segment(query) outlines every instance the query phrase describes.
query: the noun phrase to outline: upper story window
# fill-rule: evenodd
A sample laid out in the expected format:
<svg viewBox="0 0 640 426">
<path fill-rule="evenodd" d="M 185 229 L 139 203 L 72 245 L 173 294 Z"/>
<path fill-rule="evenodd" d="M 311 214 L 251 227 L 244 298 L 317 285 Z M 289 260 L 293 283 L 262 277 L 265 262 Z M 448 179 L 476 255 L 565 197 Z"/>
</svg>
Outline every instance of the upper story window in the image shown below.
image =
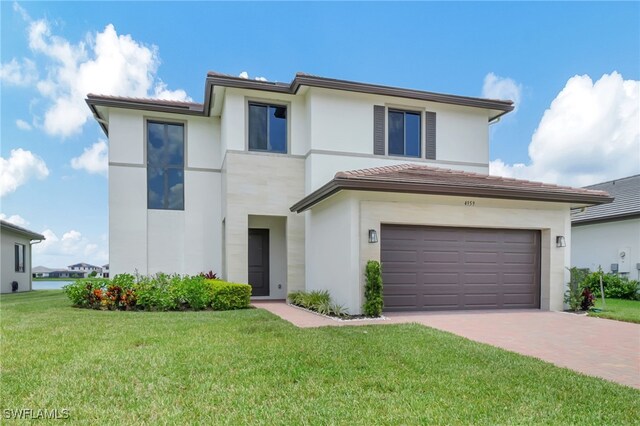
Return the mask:
<svg viewBox="0 0 640 426">
<path fill-rule="evenodd" d="M 16 243 L 15 246 L 15 272 L 25 272 L 25 245 Z"/>
<path fill-rule="evenodd" d="M 249 150 L 282 153 L 287 153 L 287 106 L 253 103 L 249 103 Z"/>
<path fill-rule="evenodd" d="M 393 155 L 413 157 L 421 157 L 421 114 L 417 112 L 402 111 L 389 109 L 388 114 L 388 154 Z"/>
<path fill-rule="evenodd" d="M 154 121 L 147 121 L 147 177 L 148 209 L 184 210 L 184 124 L 166 123 Z"/>
</svg>

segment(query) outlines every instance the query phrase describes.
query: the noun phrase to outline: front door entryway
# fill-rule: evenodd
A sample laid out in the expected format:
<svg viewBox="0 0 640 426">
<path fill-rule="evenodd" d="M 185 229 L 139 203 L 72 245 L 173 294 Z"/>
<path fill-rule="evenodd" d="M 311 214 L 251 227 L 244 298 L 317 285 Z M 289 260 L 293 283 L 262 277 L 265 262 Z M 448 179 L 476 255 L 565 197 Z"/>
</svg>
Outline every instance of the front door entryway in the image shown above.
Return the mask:
<svg viewBox="0 0 640 426">
<path fill-rule="evenodd" d="M 249 229 L 248 246 L 248 279 L 249 283 L 252 287 L 252 296 L 270 296 L 269 266 L 269 229 Z"/>
</svg>

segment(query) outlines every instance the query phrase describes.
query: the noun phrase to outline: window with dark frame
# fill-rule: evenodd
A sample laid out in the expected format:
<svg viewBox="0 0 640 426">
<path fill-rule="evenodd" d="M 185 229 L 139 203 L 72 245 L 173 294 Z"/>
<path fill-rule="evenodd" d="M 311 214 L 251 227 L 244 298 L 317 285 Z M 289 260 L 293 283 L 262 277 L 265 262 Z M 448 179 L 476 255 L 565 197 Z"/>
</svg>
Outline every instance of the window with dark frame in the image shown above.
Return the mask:
<svg viewBox="0 0 640 426">
<path fill-rule="evenodd" d="M 394 155 L 421 158 L 421 113 L 416 112 L 388 109 L 388 155 Z"/>
<path fill-rule="evenodd" d="M 16 243 L 15 246 L 15 272 L 25 272 L 25 245 L 23 244 Z"/>
<path fill-rule="evenodd" d="M 184 210 L 184 124 L 153 121 L 147 121 L 147 179 L 148 209 L 175 210 Z"/>
<path fill-rule="evenodd" d="M 248 126 L 249 140 L 248 147 L 250 151 L 260 151 L 280 153 L 287 153 L 287 106 L 249 102 L 249 108 Z"/>
</svg>

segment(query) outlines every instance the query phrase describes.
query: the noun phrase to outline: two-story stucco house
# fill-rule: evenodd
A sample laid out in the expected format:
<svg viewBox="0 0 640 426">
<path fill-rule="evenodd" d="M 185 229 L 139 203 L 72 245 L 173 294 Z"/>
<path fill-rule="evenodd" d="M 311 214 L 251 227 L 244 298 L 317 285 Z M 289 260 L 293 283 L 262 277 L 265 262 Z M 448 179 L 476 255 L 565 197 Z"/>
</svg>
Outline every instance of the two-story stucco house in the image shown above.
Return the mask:
<svg viewBox="0 0 640 426">
<path fill-rule="evenodd" d="M 509 308 L 562 309 L 565 266 L 569 266 L 570 209 L 611 201 L 604 192 L 489 177 L 489 125 L 513 109 L 512 102 L 432 93 L 297 74 L 292 83 L 271 83 L 211 73 L 206 76 L 204 103 L 194 103 L 88 95 L 87 103 L 109 138 L 109 202 L 110 264 L 113 274 L 137 270 L 141 273 L 218 271 L 226 280 L 251 283 L 254 296 L 281 299 L 294 290 L 325 289 L 352 313 L 360 313 L 363 302 L 364 266 L 369 259 L 382 260 L 386 310 Z"/>
</svg>

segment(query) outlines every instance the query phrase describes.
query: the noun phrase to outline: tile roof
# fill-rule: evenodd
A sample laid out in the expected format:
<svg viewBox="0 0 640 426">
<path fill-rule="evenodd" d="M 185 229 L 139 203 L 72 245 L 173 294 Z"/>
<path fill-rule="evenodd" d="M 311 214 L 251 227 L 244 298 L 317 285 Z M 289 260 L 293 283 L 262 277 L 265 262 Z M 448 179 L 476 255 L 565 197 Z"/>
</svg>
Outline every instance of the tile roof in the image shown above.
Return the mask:
<svg viewBox="0 0 640 426">
<path fill-rule="evenodd" d="M 590 205 L 611 202 L 612 198 L 604 191 L 570 187 L 473 173 L 413 164 L 400 164 L 388 166 L 340 172 L 336 173 L 334 179 L 291 207 L 292 211 L 301 212 L 342 189 L 388 192 L 397 192 L 464 196 L 574 203 Z"/>
<path fill-rule="evenodd" d="M 577 224 L 598 221 L 603 221 L 635 216 L 640 216 L 640 174 L 619 179 L 587 186 L 586 189 L 593 190 L 599 190 L 608 192 L 615 199 L 612 203 L 589 207 L 572 213 L 572 223 Z"/>
</svg>

